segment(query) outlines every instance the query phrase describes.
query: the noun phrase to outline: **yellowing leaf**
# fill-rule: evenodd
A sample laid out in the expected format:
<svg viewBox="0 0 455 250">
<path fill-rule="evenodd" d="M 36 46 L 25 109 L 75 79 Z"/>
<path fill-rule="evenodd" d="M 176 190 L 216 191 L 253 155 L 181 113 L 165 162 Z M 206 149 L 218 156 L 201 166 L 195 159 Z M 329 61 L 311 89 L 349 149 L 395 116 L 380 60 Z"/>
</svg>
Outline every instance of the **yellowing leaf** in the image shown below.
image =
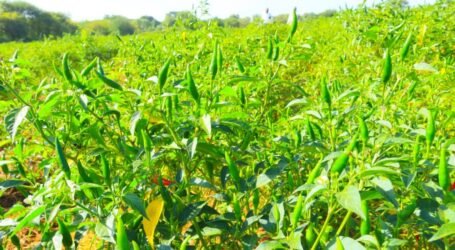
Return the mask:
<svg viewBox="0 0 455 250">
<path fill-rule="evenodd" d="M 153 241 L 155 229 L 157 225 L 164 206 L 164 202 L 162 198 L 160 197 L 150 202 L 147 207 L 146 212 L 149 219 L 144 218 L 143 221 L 143 225 L 146 236 L 150 245 L 153 247 Z"/>
</svg>

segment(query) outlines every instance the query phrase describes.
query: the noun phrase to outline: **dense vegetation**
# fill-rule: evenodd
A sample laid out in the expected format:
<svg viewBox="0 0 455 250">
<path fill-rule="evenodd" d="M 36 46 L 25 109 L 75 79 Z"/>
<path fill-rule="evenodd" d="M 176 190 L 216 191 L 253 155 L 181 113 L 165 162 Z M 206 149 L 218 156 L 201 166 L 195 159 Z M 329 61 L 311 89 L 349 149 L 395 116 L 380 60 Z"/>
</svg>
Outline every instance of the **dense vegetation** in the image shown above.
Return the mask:
<svg viewBox="0 0 455 250">
<path fill-rule="evenodd" d="M 293 15 L 291 24 L 250 25 L 241 29 L 221 28 L 216 23 L 197 22 L 195 31 L 182 26 L 159 32 L 128 36 L 93 36 L 83 34 L 38 42 L 0 44 L 0 92 L 1 134 L 0 235 L 3 247 L 50 249 L 72 248 L 163 249 L 240 249 L 448 249 L 455 244 L 455 192 L 453 187 L 455 159 L 455 111 L 453 97 L 455 93 L 455 35 L 455 3 L 441 1 L 434 5 L 409 9 L 388 3 L 369 8 L 364 7 L 340 12 L 333 17 L 321 17 L 301 22 Z"/>
<path fill-rule="evenodd" d="M 4 0 L 0 0 L 0 43 L 12 41 L 30 41 L 61 37 L 66 34 L 74 34 L 107 35 L 112 34 L 125 35 L 136 34 L 155 31 L 173 27 L 194 30 L 210 23 L 217 26 L 234 28 L 245 27 L 251 24 L 259 24 L 263 22 L 260 16 L 248 17 L 241 17 L 238 15 L 232 15 L 223 19 L 215 17 L 213 18 L 208 18 L 207 10 L 201 5 L 196 11 L 174 11 L 167 14 L 162 22 L 157 20 L 151 16 L 144 16 L 137 19 L 131 19 L 121 16 L 107 16 L 101 20 L 77 22 L 72 21 L 62 14 L 46 12 L 28 3 L 19 1 L 8 2 Z M 334 15 L 335 11 L 329 10 L 318 14 L 308 13 L 298 18 L 302 20 L 306 20 L 320 16 L 330 16 Z M 281 23 L 287 23 L 288 14 L 282 14 L 274 17 L 272 22 Z M 197 17 L 204 16 L 204 22 Z"/>
</svg>

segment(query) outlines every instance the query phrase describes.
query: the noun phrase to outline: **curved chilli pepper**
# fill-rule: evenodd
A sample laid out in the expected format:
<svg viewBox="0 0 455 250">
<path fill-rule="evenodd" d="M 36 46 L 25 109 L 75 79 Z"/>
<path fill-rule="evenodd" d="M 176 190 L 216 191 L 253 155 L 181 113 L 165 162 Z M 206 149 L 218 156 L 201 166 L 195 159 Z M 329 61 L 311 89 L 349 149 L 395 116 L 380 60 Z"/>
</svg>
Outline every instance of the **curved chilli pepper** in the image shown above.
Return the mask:
<svg viewBox="0 0 455 250">
<path fill-rule="evenodd" d="M 65 247 L 65 248 L 70 249 L 73 244 L 73 241 L 70 233 L 67 227 L 61 220 L 57 218 L 57 222 L 59 227 L 59 231 L 62 236 L 62 242 Z"/>
<path fill-rule="evenodd" d="M 274 46 L 273 45 L 272 39 L 270 36 L 268 40 L 267 51 L 267 59 L 271 60 L 273 55 Z"/>
<path fill-rule="evenodd" d="M 158 80 L 160 91 L 161 92 L 167 80 L 170 66 L 171 60 L 172 59 L 168 58 L 165 63 L 161 68 L 159 72 Z"/>
<path fill-rule="evenodd" d="M 81 76 L 87 76 L 90 72 L 97 64 L 97 58 L 96 58 L 90 62 L 90 64 L 85 67 L 81 72 Z"/>
<path fill-rule="evenodd" d="M 327 103 L 330 108 L 331 106 L 331 97 L 327 84 L 327 79 L 324 77 L 321 81 L 320 85 L 321 89 L 321 96 L 323 100 L 323 101 Z"/>
<path fill-rule="evenodd" d="M 218 71 L 218 42 L 216 41 L 214 45 L 210 67 L 211 77 L 212 80 L 214 80 Z"/>
<path fill-rule="evenodd" d="M 439 164 L 438 175 L 439 186 L 445 191 L 449 191 L 450 185 L 450 178 L 448 166 L 447 162 L 446 149 L 445 145 L 444 144 L 441 148 Z"/>
<path fill-rule="evenodd" d="M 58 159 L 60 166 L 65 174 L 67 179 L 71 179 L 71 172 L 67 161 L 60 143 L 57 137 L 55 140 L 55 145 L 58 156 Z"/>
<path fill-rule="evenodd" d="M 417 206 L 417 204 L 416 200 L 412 200 L 411 203 L 404 208 L 398 212 L 397 217 L 397 227 L 401 226 L 414 212 Z"/>
<path fill-rule="evenodd" d="M 104 75 L 104 70 L 101 64 L 101 62 L 99 58 L 96 58 L 96 63 L 97 69 L 96 71 L 100 73 L 102 75 Z"/>
<path fill-rule="evenodd" d="M 246 104 L 246 98 L 244 90 L 244 88 L 242 87 L 239 88 L 239 94 L 238 92 L 240 102 L 241 102 L 243 108 Z"/>
<path fill-rule="evenodd" d="M 299 147 L 300 146 L 302 142 L 302 138 L 300 130 L 296 129 L 298 130 L 294 130 L 295 142 L 294 146 L 297 147 Z"/>
<path fill-rule="evenodd" d="M 296 204 L 293 211 L 292 217 L 291 224 L 293 228 L 296 228 L 301 216 L 302 211 L 303 207 L 303 198 L 301 194 L 298 197 Z"/>
<path fill-rule="evenodd" d="M 306 131 L 307 134 L 312 141 L 314 141 L 316 138 L 315 133 L 313 129 L 312 125 L 308 117 L 307 117 L 305 125 Z"/>
<path fill-rule="evenodd" d="M 199 105 L 200 103 L 200 98 L 198 90 L 191 73 L 190 67 L 188 65 L 187 70 L 187 76 L 188 90 L 190 93 L 195 102 Z"/>
<path fill-rule="evenodd" d="M 309 226 L 306 228 L 305 233 L 305 237 L 306 245 L 308 249 L 313 245 L 316 239 L 316 235 L 314 231 L 314 224 L 310 222 Z"/>
<path fill-rule="evenodd" d="M 340 174 L 346 167 L 349 160 L 349 156 L 352 150 L 356 147 L 358 134 L 357 133 L 351 141 L 349 145 L 346 149 L 334 162 L 331 168 L 331 172 Z"/>
<path fill-rule="evenodd" d="M 105 156 L 103 155 L 101 155 L 102 169 L 102 171 L 105 183 L 109 186 L 111 185 L 111 181 L 110 170 L 109 164 Z"/>
<path fill-rule="evenodd" d="M 413 165 L 415 169 L 417 167 L 419 162 L 420 146 L 420 136 L 417 136 L 416 139 L 414 146 L 413 153 Z"/>
<path fill-rule="evenodd" d="M 404 60 L 407 55 L 411 44 L 412 38 L 412 33 L 411 31 L 407 38 L 401 50 L 400 55 L 402 61 Z"/>
<path fill-rule="evenodd" d="M 292 14 L 291 13 L 292 17 L 291 22 L 291 27 L 287 42 L 290 42 L 297 30 L 298 24 L 298 16 L 297 18 L 296 8 L 294 8 Z"/>
<path fill-rule="evenodd" d="M 428 151 L 430 147 L 433 142 L 436 132 L 435 118 L 437 114 L 435 111 L 430 111 L 429 110 L 427 119 L 426 136 L 427 149 Z"/>
<path fill-rule="evenodd" d="M 241 62 L 239 57 L 237 56 L 234 58 L 236 59 L 236 63 L 237 67 L 242 74 L 245 73 L 246 70 L 245 70 L 244 66 Z"/>
<path fill-rule="evenodd" d="M 274 47 L 273 53 L 273 57 L 272 59 L 273 61 L 277 61 L 279 57 L 280 53 L 280 48 L 278 47 Z"/>
<path fill-rule="evenodd" d="M 222 72 L 223 60 L 224 59 L 222 54 L 222 50 L 220 46 L 218 44 L 217 53 L 217 65 L 218 73 L 221 75 Z"/>
<path fill-rule="evenodd" d="M 365 215 L 365 220 L 362 220 L 361 222 L 360 231 L 361 235 L 366 235 L 370 233 L 371 227 L 371 223 L 369 215 L 369 210 L 368 203 L 366 200 L 362 200 L 361 202 L 361 206 L 362 210 Z"/>
<path fill-rule="evenodd" d="M 116 230 L 116 249 L 119 250 L 130 250 L 130 248 L 128 238 L 126 232 L 125 227 L 122 220 L 120 216 L 117 217 Z"/>
<path fill-rule="evenodd" d="M 359 126 L 361 139 L 364 144 L 365 147 L 367 142 L 368 141 L 369 133 L 368 128 L 364 119 L 360 117 L 359 118 Z"/>
<path fill-rule="evenodd" d="M 385 84 L 390 80 L 392 72 L 392 65 L 390 53 L 388 48 L 385 53 L 384 60 L 383 70 L 382 75 L 382 82 Z"/>
<path fill-rule="evenodd" d="M 313 184 L 315 180 L 320 174 L 322 168 L 323 156 L 322 154 L 321 157 L 317 164 L 316 165 L 312 170 L 310 173 L 306 182 L 306 184 Z"/>
<path fill-rule="evenodd" d="M 63 74 L 66 80 L 70 82 L 73 80 L 73 76 L 70 68 L 68 62 L 68 53 L 65 53 L 63 56 L 62 62 L 63 70 Z"/>
<path fill-rule="evenodd" d="M 260 196 L 259 191 L 258 189 L 255 189 L 253 193 L 253 206 L 255 211 L 257 211 L 259 204 L 260 200 Z"/>
</svg>

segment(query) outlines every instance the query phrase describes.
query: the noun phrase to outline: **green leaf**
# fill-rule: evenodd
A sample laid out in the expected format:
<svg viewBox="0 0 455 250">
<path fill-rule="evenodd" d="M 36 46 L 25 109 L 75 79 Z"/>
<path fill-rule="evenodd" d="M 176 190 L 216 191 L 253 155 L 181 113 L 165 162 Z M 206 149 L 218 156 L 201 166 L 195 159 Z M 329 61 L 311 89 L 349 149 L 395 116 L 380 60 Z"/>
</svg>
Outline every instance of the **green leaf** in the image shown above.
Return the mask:
<svg viewBox="0 0 455 250">
<path fill-rule="evenodd" d="M 261 174 L 257 177 L 256 184 L 256 188 L 259 188 L 266 185 L 278 176 L 281 172 L 282 171 L 278 168 L 270 168 L 272 169 L 268 169 L 265 173 Z"/>
<path fill-rule="evenodd" d="M 347 237 L 340 236 L 341 241 L 344 248 L 344 249 L 349 250 L 365 250 L 366 248 L 361 244 L 357 241 L 351 238 Z M 329 248 L 328 246 L 328 250 L 337 250 L 335 240 L 333 240 L 332 244 Z"/>
<path fill-rule="evenodd" d="M 11 111 L 5 116 L 5 120 L 6 128 L 13 141 L 17 132 L 19 126 L 24 120 L 30 108 L 29 106 L 25 106 L 20 109 L 15 109 Z"/>
<path fill-rule="evenodd" d="M 376 185 L 376 189 L 382 194 L 384 198 L 389 201 L 397 208 L 399 207 L 399 205 L 396 199 L 396 196 L 394 191 L 392 182 L 388 179 L 386 178 L 380 177 L 372 180 L 372 182 Z"/>
<path fill-rule="evenodd" d="M 133 193 L 128 193 L 123 196 L 123 200 L 134 210 L 138 212 L 144 217 L 148 219 L 143 201 L 137 195 Z"/>
<path fill-rule="evenodd" d="M 202 209 L 206 204 L 206 202 L 195 202 L 197 203 L 188 204 L 190 205 L 186 206 L 182 212 L 179 217 L 179 221 L 180 225 L 184 225 L 186 222 L 190 221 L 194 218 L 199 215 L 202 210 Z"/>
<path fill-rule="evenodd" d="M 6 180 L 2 182 L 0 182 L 0 190 L 3 189 L 7 189 L 7 188 L 23 186 L 26 182 L 21 180 L 9 179 L 11 180 Z"/>
<path fill-rule="evenodd" d="M 60 143 L 57 137 L 55 140 L 55 145 L 58 156 L 58 159 L 60 166 L 65 174 L 67 178 L 67 179 L 71 179 L 71 172 L 67 161 Z"/>
<path fill-rule="evenodd" d="M 122 86 L 118 83 L 109 78 L 108 78 L 101 73 L 97 71 L 96 72 L 97 76 L 101 79 L 101 81 L 110 87 L 121 91 L 123 90 Z"/>
<path fill-rule="evenodd" d="M 135 133 L 137 124 L 141 118 L 142 116 L 141 112 L 140 111 L 136 111 L 132 116 L 132 117 L 130 121 L 130 131 L 131 135 L 133 135 L 134 137 Z"/>
<path fill-rule="evenodd" d="M 203 129 L 204 129 L 210 138 L 212 130 L 211 121 L 211 116 L 208 114 L 205 115 L 201 118 L 203 123 Z"/>
<path fill-rule="evenodd" d="M 29 212 L 19 223 L 12 232 L 11 234 L 14 235 L 25 227 L 29 225 L 29 223 L 37 217 L 41 215 L 45 210 L 45 206 L 40 206 Z"/>
<path fill-rule="evenodd" d="M 266 250 L 281 249 L 285 249 L 285 246 L 281 243 L 278 241 L 264 241 L 266 242 L 262 242 L 255 250 Z"/>
<path fill-rule="evenodd" d="M 367 169 L 363 170 L 360 174 L 361 177 L 376 176 L 381 176 L 379 175 L 388 176 L 395 176 L 399 177 L 400 175 L 400 173 L 390 168 L 386 167 L 374 167 Z"/>
<path fill-rule="evenodd" d="M 365 215 L 362 210 L 361 205 L 361 197 L 359 192 L 357 188 L 353 186 L 348 186 L 341 192 L 337 194 L 336 195 L 337 200 L 341 206 L 349 211 L 353 212 L 360 216 L 362 219 L 366 219 Z"/>
<path fill-rule="evenodd" d="M 423 62 L 415 64 L 414 65 L 414 69 L 417 71 L 429 72 L 433 73 L 437 73 L 439 71 L 431 65 L 427 63 Z"/>
<path fill-rule="evenodd" d="M 189 184 L 193 186 L 197 186 L 214 190 L 218 189 L 217 188 L 209 182 L 203 179 L 196 177 L 190 179 Z"/>
<path fill-rule="evenodd" d="M 451 235 L 455 234 L 455 223 L 453 222 L 451 223 L 447 223 L 442 225 L 439 229 L 432 237 L 429 241 L 435 241 L 446 237 Z"/>
</svg>

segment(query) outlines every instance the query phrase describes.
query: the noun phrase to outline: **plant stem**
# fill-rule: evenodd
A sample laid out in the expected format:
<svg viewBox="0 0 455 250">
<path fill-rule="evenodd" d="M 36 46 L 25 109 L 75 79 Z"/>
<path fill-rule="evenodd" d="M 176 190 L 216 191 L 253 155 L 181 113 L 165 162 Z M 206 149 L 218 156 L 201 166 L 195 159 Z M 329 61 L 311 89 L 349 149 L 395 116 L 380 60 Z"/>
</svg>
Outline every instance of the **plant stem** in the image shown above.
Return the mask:
<svg viewBox="0 0 455 250">
<path fill-rule="evenodd" d="M 311 250 L 315 250 L 317 247 L 323 234 L 325 231 L 326 227 L 327 227 L 332 216 L 333 210 L 333 208 L 329 206 L 328 213 L 324 223 L 313 245 L 311 248 Z"/>
<path fill-rule="evenodd" d="M 352 213 L 353 212 L 349 211 L 348 212 L 340 225 L 336 233 L 336 236 L 338 236 L 342 233 L 341 232 L 345 226 L 350 217 L 351 217 Z"/>
</svg>

